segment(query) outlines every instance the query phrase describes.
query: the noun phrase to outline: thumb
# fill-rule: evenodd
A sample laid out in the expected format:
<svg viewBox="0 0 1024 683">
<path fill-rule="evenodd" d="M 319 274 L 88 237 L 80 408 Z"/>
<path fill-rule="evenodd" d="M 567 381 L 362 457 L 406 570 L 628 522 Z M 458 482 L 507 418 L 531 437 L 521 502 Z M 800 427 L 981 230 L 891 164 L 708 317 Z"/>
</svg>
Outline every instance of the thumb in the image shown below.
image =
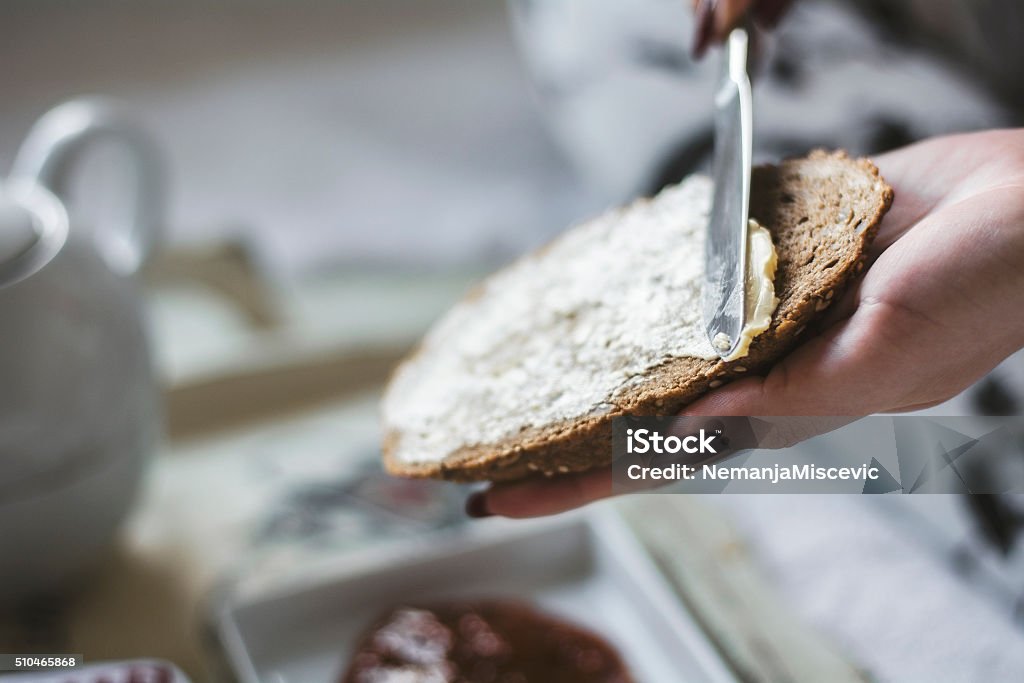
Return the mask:
<svg viewBox="0 0 1024 683">
<path fill-rule="evenodd" d="M 684 410 L 683 415 L 704 416 L 785 416 L 843 414 L 859 412 L 865 408 L 862 394 L 844 391 L 844 385 L 856 383 L 856 379 L 848 368 L 852 363 L 844 357 L 844 350 L 825 337 L 834 335 L 827 334 L 808 342 L 773 367 L 766 375 L 748 377 L 725 386 L 693 403 Z"/>
<path fill-rule="evenodd" d="M 698 400 L 683 411 L 684 416 L 743 416 L 769 418 L 770 431 L 758 442 L 763 448 L 783 448 L 816 435 L 833 430 L 862 416 L 891 409 L 893 399 L 902 389 L 897 385 L 899 361 L 886 353 L 886 346 L 868 338 L 876 324 L 874 312 L 862 307 L 850 318 L 834 325 L 819 336 L 809 340 L 776 365 L 764 376 L 748 377 L 728 385 Z"/>
</svg>

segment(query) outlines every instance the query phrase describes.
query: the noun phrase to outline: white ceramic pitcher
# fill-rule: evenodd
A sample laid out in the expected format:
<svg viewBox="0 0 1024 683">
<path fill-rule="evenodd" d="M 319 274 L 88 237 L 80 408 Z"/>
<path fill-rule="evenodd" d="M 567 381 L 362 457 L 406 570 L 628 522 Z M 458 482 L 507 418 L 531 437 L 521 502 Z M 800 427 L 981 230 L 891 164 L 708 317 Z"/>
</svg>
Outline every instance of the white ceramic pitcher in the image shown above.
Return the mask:
<svg viewBox="0 0 1024 683">
<path fill-rule="evenodd" d="M 163 185 L 157 153 L 150 139 L 114 102 L 93 98 L 70 101 L 45 114 L 34 126 L 19 151 L 9 178 L 0 182 L 0 603 L 56 588 L 97 559 L 134 499 L 147 456 L 154 450 L 160 427 L 159 404 L 135 275 L 155 245 L 162 219 Z M 100 225 L 87 232 L 69 214 L 64 200 L 80 159 L 100 143 L 122 146 L 131 165 L 131 209 L 125 224 Z"/>
</svg>

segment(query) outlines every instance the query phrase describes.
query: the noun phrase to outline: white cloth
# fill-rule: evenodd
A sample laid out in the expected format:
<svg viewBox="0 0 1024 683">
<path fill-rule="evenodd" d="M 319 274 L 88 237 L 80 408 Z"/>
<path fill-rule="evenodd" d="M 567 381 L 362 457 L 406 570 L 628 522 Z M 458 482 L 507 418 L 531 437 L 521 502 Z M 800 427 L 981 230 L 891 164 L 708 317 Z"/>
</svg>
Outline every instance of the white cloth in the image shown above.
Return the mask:
<svg viewBox="0 0 1024 683">
<path fill-rule="evenodd" d="M 894 524 L 891 507 L 877 507 L 877 501 L 858 496 L 748 496 L 718 496 L 713 500 L 729 511 L 781 592 L 803 617 L 835 639 L 857 664 L 866 668 L 874 680 L 898 683 L 975 683 L 979 681 L 1006 682 L 1024 680 L 1024 633 L 1008 615 L 1008 610 L 957 577 L 949 563 L 931 553 L 921 538 Z M 896 500 L 891 503 L 943 515 L 942 509 L 956 502 L 954 496 L 935 496 L 925 500 Z"/>
</svg>

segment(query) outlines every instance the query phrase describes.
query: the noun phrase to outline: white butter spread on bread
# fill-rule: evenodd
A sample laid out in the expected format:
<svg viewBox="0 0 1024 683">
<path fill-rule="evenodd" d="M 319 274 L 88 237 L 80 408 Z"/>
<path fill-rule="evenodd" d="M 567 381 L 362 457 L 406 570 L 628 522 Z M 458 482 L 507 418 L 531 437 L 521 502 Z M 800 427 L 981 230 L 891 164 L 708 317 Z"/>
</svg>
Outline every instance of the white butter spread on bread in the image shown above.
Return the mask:
<svg viewBox="0 0 1024 683">
<path fill-rule="evenodd" d="M 449 311 L 424 338 L 419 352 L 397 370 L 383 402 L 384 424 L 403 425 L 403 438 L 391 457 L 406 463 L 439 461 L 458 447 L 499 442 L 527 429 L 601 413 L 618 393 L 642 380 L 648 371 L 672 359 L 688 357 L 709 359 L 718 357 L 705 335 L 701 309 L 704 239 L 712 191 L 710 179 L 696 175 L 654 197 L 605 214 L 572 229 L 540 251 L 517 262 L 483 282 L 475 293 Z M 751 339 L 768 328 L 777 301 L 773 285 L 777 259 L 770 232 L 752 221 L 748 253 L 747 323 L 739 349 L 728 361 L 747 355 Z M 429 362 L 416 362 L 419 355 L 429 356 Z"/>
<path fill-rule="evenodd" d="M 749 220 L 745 315 L 745 324 L 741 334 L 740 342 L 729 356 L 723 359 L 729 361 L 737 360 L 747 355 L 751 343 L 755 337 L 768 329 L 771 323 L 772 314 L 778 305 L 779 301 L 775 294 L 773 283 L 778 262 L 776 251 L 769 231 L 753 220 Z"/>
</svg>

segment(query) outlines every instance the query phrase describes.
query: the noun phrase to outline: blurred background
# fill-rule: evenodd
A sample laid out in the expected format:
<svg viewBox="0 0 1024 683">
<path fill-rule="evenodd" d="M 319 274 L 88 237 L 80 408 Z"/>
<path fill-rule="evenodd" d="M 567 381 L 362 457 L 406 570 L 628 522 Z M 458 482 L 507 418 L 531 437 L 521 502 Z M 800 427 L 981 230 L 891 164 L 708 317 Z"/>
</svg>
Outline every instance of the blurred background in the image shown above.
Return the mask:
<svg viewBox="0 0 1024 683">
<path fill-rule="evenodd" d="M 311 647 L 354 625 L 346 603 L 312 621 L 297 607 L 389 548 L 403 548 L 387 565 L 412 567 L 442 537 L 458 544 L 484 543 L 462 518 L 463 486 L 390 480 L 379 471 L 375 399 L 389 370 L 440 313 L 480 276 L 603 208 L 646 194 L 708 166 L 716 55 L 695 63 L 689 55 L 692 21 L 687 0 L 411 0 L 155 2 L 7 0 L 0 13 L 0 169 L 10 169 L 35 121 L 54 106 L 79 96 L 108 95 L 149 139 L 160 169 L 159 244 L 138 277 L 107 285 L 126 299 L 110 320 L 139 320 L 148 341 L 113 334 L 84 300 L 121 301 L 70 267 L 57 300 L 37 283 L 71 256 L 0 290 L 0 331 L 11 340 L 0 363 L 0 385 L 17 387 L 0 406 L 16 417 L 0 423 L 0 616 L 0 652 L 81 652 L 90 660 L 156 658 L 173 662 L 195 680 L 326 680 L 336 678 L 344 643 Z M 622 513 L 644 555 L 663 575 L 697 628 L 681 639 L 693 680 L 713 680 L 712 669 L 738 680 L 1011 681 L 1024 677 L 1024 560 L 1019 499 L 880 501 L 840 498 L 724 497 L 683 502 L 642 501 Z M 963 0 L 804 1 L 759 45 L 757 156 L 770 161 L 825 145 L 870 155 L 932 135 L 1021 124 L 1024 9 L 1016 2 Z M 77 160 L 57 193 L 71 219 L 67 253 L 88 253 L 134 191 L 118 145 L 97 144 Z M 991 377 L 941 410 L 956 414 L 1020 414 L 1024 369 L 1012 358 Z M 60 355 L 103 370 L 104 380 L 33 356 L 19 326 L 59 319 Z M 291 648 L 267 646 L 267 620 L 317 632 Z M 679 536 L 649 535 L 630 519 L 715 519 L 713 524 L 671 524 Z M 553 597 L 555 608 L 612 631 L 595 607 Z M 83 451 L 94 432 L 134 433 L 132 444 Z M 632 569 L 580 562 L 588 582 Z M 394 576 L 387 590 L 417 598 L 408 577 Z M 74 553 L 54 554 L 52 547 L 71 537 L 86 539 Z M 692 564 L 672 564 L 672 547 L 694 548 Z M 90 419 L 64 420 L 47 408 L 63 396 L 62 409 Z M 83 350 L 78 325 L 91 326 L 96 346 Z M 138 371 L 125 360 L 133 350 L 146 356 Z M 495 537 L 519 532 L 486 520 Z"/>
</svg>

